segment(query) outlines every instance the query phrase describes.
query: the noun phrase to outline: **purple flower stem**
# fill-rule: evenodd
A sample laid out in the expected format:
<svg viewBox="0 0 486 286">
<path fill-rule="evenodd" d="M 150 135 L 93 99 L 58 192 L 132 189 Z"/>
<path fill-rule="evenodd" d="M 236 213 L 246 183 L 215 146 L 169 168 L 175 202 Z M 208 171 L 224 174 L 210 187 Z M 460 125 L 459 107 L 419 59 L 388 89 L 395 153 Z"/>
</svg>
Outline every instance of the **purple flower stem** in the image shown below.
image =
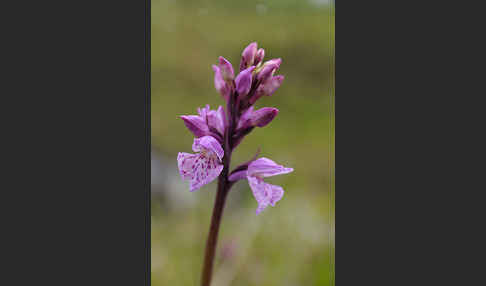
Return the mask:
<svg viewBox="0 0 486 286">
<path fill-rule="evenodd" d="M 218 179 L 218 184 L 216 197 L 213 210 L 209 232 L 207 239 L 203 267 L 201 282 L 201 286 L 210 286 L 212 275 L 218 235 L 226 199 L 228 193 L 234 182 L 230 182 L 228 179 L 232 150 L 232 139 L 235 127 L 236 118 L 235 117 L 236 113 L 234 101 L 237 96 L 236 92 L 229 97 L 227 108 L 227 117 L 229 121 L 228 127 L 225 132 L 223 148 L 224 152 L 223 163 L 223 169 Z"/>
</svg>

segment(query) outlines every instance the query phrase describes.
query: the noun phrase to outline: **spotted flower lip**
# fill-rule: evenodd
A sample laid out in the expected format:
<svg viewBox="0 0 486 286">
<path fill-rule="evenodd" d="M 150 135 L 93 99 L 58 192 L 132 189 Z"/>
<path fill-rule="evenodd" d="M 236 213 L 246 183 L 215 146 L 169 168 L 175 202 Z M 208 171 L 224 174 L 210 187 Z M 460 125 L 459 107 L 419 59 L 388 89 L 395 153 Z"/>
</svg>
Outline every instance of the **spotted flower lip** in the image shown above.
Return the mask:
<svg viewBox="0 0 486 286">
<path fill-rule="evenodd" d="M 257 215 L 261 213 L 268 205 L 275 206 L 276 203 L 281 200 L 284 194 L 283 188 L 279 186 L 266 183 L 260 178 L 254 177 L 248 177 L 248 182 L 255 198 L 258 202 L 258 206 L 256 210 Z"/>
<path fill-rule="evenodd" d="M 288 168 L 278 164 L 267 158 L 263 157 L 251 162 L 248 166 L 246 170 L 240 170 L 231 174 L 228 179 L 233 182 L 243 179 L 247 179 L 253 194 L 258 204 L 256 212 L 257 215 L 263 211 L 268 205 L 274 206 L 283 197 L 284 191 L 280 186 L 274 185 L 264 182 L 263 178 L 292 172 L 294 168 Z"/>
<path fill-rule="evenodd" d="M 193 151 L 198 153 L 194 154 L 180 152 L 177 156 L 179 172 L 183 180 L 190 180 L 190 191 L 192 192 L 211 182 L 219 176 L 223 168 L 222 159 L 224 155 L 224 152 L 219 142 L 211 136 L 206 136 L 194 139 L 192 147 Z"/>
<path fill-rule="evenodd" d="M 284 191 L 280 186 L 274 185 L 264 182 L 263 178 L 292 172 L 294 168 L 287 168 L 281 165 L 276 164 L 275 162 L 267 158 L 262 157 L 250 163 L 246 171 L 247 179 L 253 194 L 258 203 L 258 207 L 256 211 L 257 215 L 263 211 L 268 205 L 274 206 L 283 197 Z"/>
</svg>

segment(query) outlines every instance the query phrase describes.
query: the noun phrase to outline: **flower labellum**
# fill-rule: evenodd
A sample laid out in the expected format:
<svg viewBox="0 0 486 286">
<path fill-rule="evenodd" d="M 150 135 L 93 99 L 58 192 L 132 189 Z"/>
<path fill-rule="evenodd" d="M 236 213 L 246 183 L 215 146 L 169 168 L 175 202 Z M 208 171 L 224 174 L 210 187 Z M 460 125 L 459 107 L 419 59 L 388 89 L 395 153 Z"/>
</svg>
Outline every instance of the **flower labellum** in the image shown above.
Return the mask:
<svg viewBox="0 0 486 286">
<path fill-rule="evenodd" d="M 274 206 L 283 196 L 284 192 L 280 186 L 264 183 L 263 178 L 292 172 L 294 168 L 287 168 L 277 164 L 272 160 L 265 158 L 259 158 L 248 165 L 248 168 L 246 172 L 248 182 L 255 198 L 258 203 L 258 207 L 256 211 L 257 214 L 261 213 L 268 205 Z"/>
<path fill-rule="evenodd" d="M 222 159 L 224 155 L 224 152 L 219 142 L 211 136 L 205 136 L 203 137 L 194 139 L 192 148 L 194 152 L 198 152 L 197 154 L 193 154 L 181 152 L 179 153 L 177 158 L 179 171 L 182 179 L 190 181 L 190 192 L 194 191 L 209 183 L 218 177 L 223 168 Z"/>
</svg>

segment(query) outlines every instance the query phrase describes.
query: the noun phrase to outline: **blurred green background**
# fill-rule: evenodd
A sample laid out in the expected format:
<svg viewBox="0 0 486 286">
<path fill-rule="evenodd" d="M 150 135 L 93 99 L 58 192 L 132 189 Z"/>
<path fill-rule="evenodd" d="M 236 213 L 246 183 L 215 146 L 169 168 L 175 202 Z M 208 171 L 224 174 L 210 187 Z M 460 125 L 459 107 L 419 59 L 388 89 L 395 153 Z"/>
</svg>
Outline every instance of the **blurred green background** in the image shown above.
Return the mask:
<svg viewBox="0 0 486 286">
<path fill-rule="evenodd" d="M 334 285 L 333 255 L 334 251 L 334 133 L 333 100 L 334 66 L 334 14 L 326 0 L 222 1 L 200 1 L 152 0 L 152 103 L 152 285 L 199 285 L 204 249 L 216 188 L 216 181 L 191 194 L 187 182 L 182 182 L 177 171 L 176 152 L 191 152 L 193 137 L 178 116 L 186 114 L 196 114 L 196 109 L 209 103 L 213 109 L 224 102 L 214 88 L 211 64 L 216 64 L 218 56 L 223 56 L 229 60 L 237 71 L 243 47 L 254 41 L 265 50 L 265 60 L 281 57 L 283 61 L 278 74 L 286 75 L 285 81 L 272 97 L 266 97 L 258 101 L 255 107 L 272 106 L 281 111 L 274 121 L 266 127 L 255 129 L 236 150 L 232 158 L 233 166 L 252 157 L 257 149 L 261 148 L 261 155 L 296 170 L 292 173 L 269 178 L 266 182 L 283 186 L 285 194 L 282 200 L 259 215 L 255 215 L 257 204 L 246 181 L 239 181 L 230 192 L 220 231 L 212 286 L 287 285 Z"/>
</svg>

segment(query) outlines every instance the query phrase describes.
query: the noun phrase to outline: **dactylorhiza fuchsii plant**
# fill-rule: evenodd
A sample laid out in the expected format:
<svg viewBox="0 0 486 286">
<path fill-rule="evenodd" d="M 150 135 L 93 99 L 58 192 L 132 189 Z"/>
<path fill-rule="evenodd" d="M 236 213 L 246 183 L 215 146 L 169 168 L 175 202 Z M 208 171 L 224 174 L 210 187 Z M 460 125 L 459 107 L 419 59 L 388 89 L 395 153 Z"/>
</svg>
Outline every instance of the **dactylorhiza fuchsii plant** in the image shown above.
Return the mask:
<svg viewBox="0 0 486 286">
<path fill-rule="evenodd" d="M 186 115 L 181 117 L 188 129 L 193 133 L 195 137 L 192 147 L 194 154 L 181 152 L 177 156 L 179 171 L 182 179 L 190 181 L 190 192 L 195 191 L 218 178 L 218 186 L 206 248 L 201 285 L 206 286 L 210 285 L 219 227 L 227 194 L 236 181 L 246 179 L 258 205 L 256 212 L 257 216 L 270 205 L 274 206 L 285 195 L 282 187 L 266 183 L 263 178 L 292 172 L 293 168 L 287 168 L 267 158 L 257 158 L 258 152 L 255 157 L 230 171 L 230 164 L 232 152 L 255 127 L 263 127 L 267 125 L 275 118 L 279 111 L 272 107 L 254 108 L 255 101 L 264 96 L 271 96 L 280 86 L 284 78 L 284 75 L 274 75 L 281 63 L 281 59 L 272 59 L 264 62 L 264 49 L 257 49 L 257 43 L 251 43 L 243 50 L 238 74 L 235 79 L 233 67 L 225 58 L 219 57 L 218 65 L 213 65 L 215 87 L 226 102 L 226 109 L 220 106 L 215 110 L 211 110 L 209 105 L 198 109 L 198 115 Z"/>
</svg>

